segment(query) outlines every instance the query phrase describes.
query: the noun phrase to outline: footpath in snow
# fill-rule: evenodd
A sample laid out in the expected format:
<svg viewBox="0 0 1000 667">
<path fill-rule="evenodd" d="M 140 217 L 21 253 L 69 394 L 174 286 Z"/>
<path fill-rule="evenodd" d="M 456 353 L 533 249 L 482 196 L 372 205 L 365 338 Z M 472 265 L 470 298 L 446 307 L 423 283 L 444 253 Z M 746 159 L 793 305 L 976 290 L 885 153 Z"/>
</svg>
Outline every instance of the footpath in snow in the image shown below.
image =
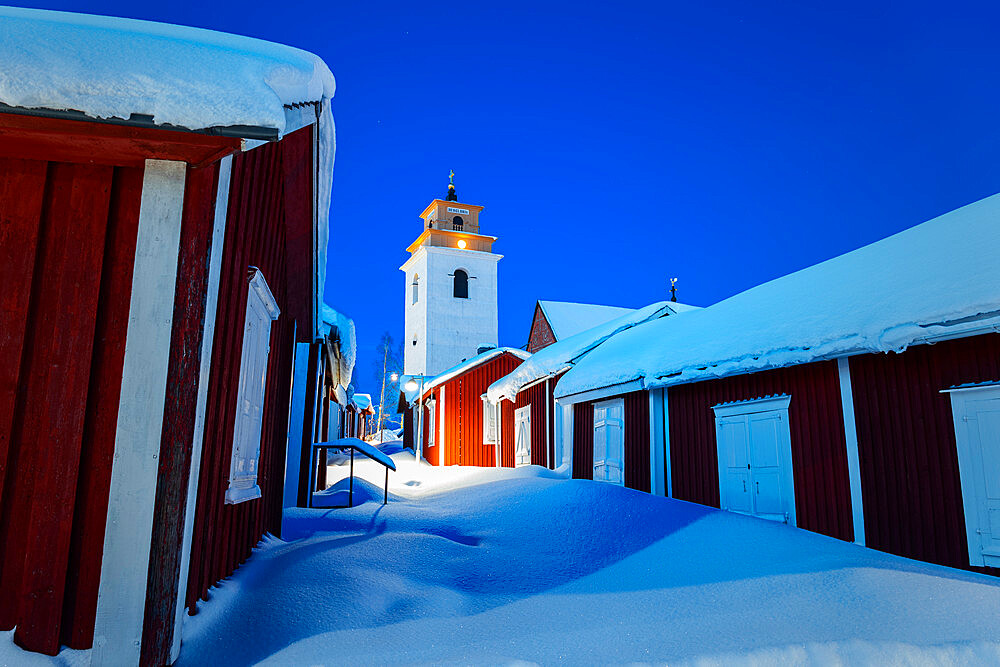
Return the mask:
<svg viewBox="0 0 1000 667">
<path fill-rule="evenodd" d="M 381 506 L 384 468 L 366 460 L 356 464 L 355 501 L 363 504 L 350 510 L 298 509 L 286 513 L 284 541 L 270 539 L 186 621 L 181 664 L 507 663 L 734 663 L 1000 664 L 1000 582 L 993 578 L 910 561 L 782 525 L 595 482 L 557 479 L 554 473 L 535 467 L 515 469 L 438 468 L 419 463 L 393 443 L 385 446 L 399 469 L 390 476 L 390 504 Z M 346 473 L 346 466 L 330 466 L 335 481 Z"/>
</svg>

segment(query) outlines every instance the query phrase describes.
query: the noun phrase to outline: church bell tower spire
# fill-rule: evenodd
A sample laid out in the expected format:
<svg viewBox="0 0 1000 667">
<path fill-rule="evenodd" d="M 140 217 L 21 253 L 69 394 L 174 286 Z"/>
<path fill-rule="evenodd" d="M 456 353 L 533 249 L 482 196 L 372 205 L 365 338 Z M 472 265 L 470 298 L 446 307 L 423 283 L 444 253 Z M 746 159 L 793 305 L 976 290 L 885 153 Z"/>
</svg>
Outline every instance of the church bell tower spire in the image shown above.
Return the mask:
<svg viewBox="0 0 1000 667">
<path fill-rule="evenodd" d="M 458 201 L 455 187 L 454 182 L 454 178 L 455 174 L 453 170 L 450 170 L 449 178 L 448 193 L 445 201 Z"/>
</svg>

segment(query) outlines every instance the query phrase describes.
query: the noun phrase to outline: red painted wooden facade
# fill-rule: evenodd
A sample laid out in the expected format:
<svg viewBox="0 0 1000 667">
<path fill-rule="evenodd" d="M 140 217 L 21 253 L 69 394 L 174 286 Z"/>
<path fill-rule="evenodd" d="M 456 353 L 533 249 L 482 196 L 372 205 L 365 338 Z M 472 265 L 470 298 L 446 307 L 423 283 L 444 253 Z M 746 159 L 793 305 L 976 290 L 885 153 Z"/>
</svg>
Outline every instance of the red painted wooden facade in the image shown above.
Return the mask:
<svg viewBox="0 0 1000 667">
<path fill-rule="evenodd" d="M 16 641 L 28 649 L 54 654 L 62 643 L 79 649 L 88 647 L 92 637 L 104 531 L 131 284 L 142 179 L 142 169 L 1 157 L 0 164 L 0 293 L 3 299 L 0 327 L 0 524 L 0 629 L 17 628 Z"/>
<path fill-rule="evenodd" d="M 1000 333 L 911 347 L 901 354 L 860 355 L 850 358 L 863 496 L 866 544 L 870 547 L 911 558 L 999 575 L 1000 568 L 970 568 L 955 436 L 950 399 L 939 391 L 960 384 L 1000 380 Z"/>
<path fill-rule="evenodd" d="M 540 382 L 523 390 L 517 394 L 514 404 L 515 409 L 531 405 L 531 464 L 552 468 L 555 460 L 554 443 L 555 421 L 556 417 L 553 396 L 546 382 Z M 548 409 L 548 419 L 546 416 Z"/>
<path fill-rule="evenodd" d="M 214 343 L 189 581 L 178 581 L 193 439 L 218 172 L 217 160 L 239 148 L 240 140 L 182 132 L 0 114 L 0 379 L 0 629 L 17 628 L 15 640 L 26 649 L 54 654 L 62 644 L 81 649 L 92 647 L 103 556 L 145 159 L 169 159 L 187 162 L 165 402 L 143 624 L 142 661 L 147 665 L 168 663 L 179 586 L 186 586 L 189 604 L 246 558 L 264 531 L 279 532 L 293 332 L 308 340 L 312 327 L 313 133 L 309 127 L 234 158 Z M 283 312 L 272 328 L 259 475 L 262 498 L 233 506 L 222 502 L 228 479 L 249 265 L 261 268 Z"/>
<path fill-rule="evenodd" d="M 624 483 L 626 487 L 646 492 L 650 492 L 650 450 L 649 405 L 648 394 L 644 391 L 635 391 L 594 401 L 574 404 L 573 435 L 573 479 L 593 479 L 593 426 L 594 404 L 622 397 L 624 406 Z"/>
<path fill-rule="evenodd" d="M 291 214 L 293 209 L 301 211 L 301 206 L 286 205 L 304 186 L 288 179 L 292 173 L 311 182 L 311 171 L 298 169 L 301 160 L 311 160 L 312 128 L 304 128 L 280 141 L 237 156 L 233 163 L 226 233 L 206 416 L 205 443 L 202 454 L 190 571 L 187 586 L 187 605 L 193 607 L 198 597 L 205 599 L 209 587 L 235 570 L 248 557 L 265 532 L 280 534 L 280 526 L 294 319 L 281 317 L 272 324 L 265 396 L 264 430 L 262 434 L 258 478 L 262 498 L 233 505 L 224 503 L 230 467 L 244 321 L 247 299 L 247 266 L 260 268 L 283 314 L 303 309 L 302 304 L 291 303 L 287 292 L 293 276 L 312 275 L 311 254 L 290 259 L 286 240 L 312 224 L 311 209 L 306 219 Z"/>
<path fill-rule="evenodd" d="M 668 399 L 672 485 L 674 498 L 719 507 L 719 481 L 714 406 L 724 402 L 745 401 L 777 394 L 790 394 L 789 416 L 796 515 L 798 527 L 849 541 L 853 539 L 851 504 L 837 361 L 819 362 L 695 383 L 672 386 L 667 391 Z"/>
<path fill-rule="evenodd" d="M 511 372 L 522 363 L 522 359 L 508 352 L 503 352 L 426 391 L 424 401 L 434 399 L 434 424 L 438 430 L 434 437 L 434 446 L 425 446 L 429 443 L 431 420 L 428 409 L 424 408 L 424 458 L 433 465 L 439 464 L 443 418 L 444 452 L 443 465 L 496 466 L 495 446 L 483 443 L 483 403 L 482 398 L 490 384 Z M 501 424 L 501 443 L 502 465 L 508 465 L 508 445 L 509 449 L 509 465 L 513 467 L 513 407 L 508 405 L 503 408 Z"/>
</svg>

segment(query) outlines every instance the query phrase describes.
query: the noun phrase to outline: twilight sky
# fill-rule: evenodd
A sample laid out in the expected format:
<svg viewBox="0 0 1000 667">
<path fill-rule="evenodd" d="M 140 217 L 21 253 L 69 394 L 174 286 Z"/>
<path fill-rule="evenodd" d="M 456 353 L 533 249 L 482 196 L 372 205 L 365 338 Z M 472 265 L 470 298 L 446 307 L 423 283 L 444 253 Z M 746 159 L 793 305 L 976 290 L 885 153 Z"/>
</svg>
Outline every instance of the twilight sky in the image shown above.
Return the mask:
<svg viewBox="0 0 1000 667">
<path fill-rule="evenodd" d="M 501 345 L 524 345 L 536 298 L 638 307 L 665 297 L 671 276 L 679 277 L 679 300 L 705 306 L 754 285 L 840 254 L 1000 190 L 1000 41 L 996 37 L 1000 7 L 994 3 L 888 3 L 702 2 L 597 3 L 495 2 L 334 2 L 194 2 L 58 2 L 13 4 L 156 20 L 238 33 L 298 46 L 323 56 L 339 81 L 334 106 L 337 144 L 326 301 L 355 319 L 359 333 L 358 390 L 377 393 L 372 370 L 377 339 L 384 330 L 403 338 L 403 250 L 422 230 L 418 215 L 433 197 L 445 197 L 448 169 L 454 169 L 460 201 L 484 205 L 481 232 L 498 236 Z"/>
</svg>

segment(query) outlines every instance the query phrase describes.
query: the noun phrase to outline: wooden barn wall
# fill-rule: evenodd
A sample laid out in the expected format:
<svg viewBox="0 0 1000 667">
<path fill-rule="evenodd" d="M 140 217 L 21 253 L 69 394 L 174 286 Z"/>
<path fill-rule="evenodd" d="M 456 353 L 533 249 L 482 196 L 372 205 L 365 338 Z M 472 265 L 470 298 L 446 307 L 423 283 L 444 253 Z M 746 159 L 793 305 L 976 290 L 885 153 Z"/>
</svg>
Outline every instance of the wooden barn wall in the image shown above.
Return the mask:
<svg viewBox="0 0 1000 667">
<path fill-rule="evenodd" d="M 209 381 L 205 430 L 186 604 L 192 608 L 199 597 L 204 599 L 210 586 L 233 572 L 248 556 L 266 531 L 279 535 L 294 326 L 294 320 L 286 314 L 296 311 L 289 303 L 286 276 L 296 271 L 311 271 L 310 258 L 289 257 L 286 240 L 289 230 L 312 222 L 294 217 L 295 206 L 286 206 L 286 196 L 297 190 L 289 186 L 285 164 L 311 159 L 312 128 L 305 128 L 277 142 L 234 156 L 211 373 Z M 258 477 L 263 497 L 233 505 L 225 504 L 224 497 L 228 484 L 246 303 L 249 266 L 260 268 L 283 314 L 272 323 Z M 289 267 L 289 261 L 304 262 L 302 266 Z M 303 178 L 312 172 L 300 171 Z"/>
<path fill-rule="evenodd" d="M 720 506 L 715 418 L 712 406 L 726 402 L 750 400 L 770 395 L 790 394 L 789 418 L 796 514 L 799 527 L 849 541 L 853 539 L 851 504 L 837 361 L 820 362 L 701 382 L 672 386 L 668 389 L 669 428 L 673 497 L 716 507 Z"/>
<path fill-rule="evenodd" d="M 993 334 L 913 347 L 902 353 L 860 355 L 849 359 L 857 428 L 867 546 L 898 555 L 943 565 L 1000 575 L 1000 568 L 970 568 L 954 427 L 949 396 L 939 391 L 959 384 L 1000 380 L 1000 335 Z"/>
<path fill-rule="evenodd" d="M 642 390 L 589 402 L 574 404 L 573 477 L 580 479 L 593 479 L 593 426 L 594 404 L 617 398 L 622 398 L 624 406 L 624 482 L 626 487 L 647 492 L 650 491 L 649 422 L 648 393 Z"/>
<path fill-rule="evenodd" d="M 168 664 L 173 634 L 181 564 L 180 560 L 195 423 L 208 278 L 218 171 L 217 166 L 189 170 L 186 179 L 170 347 L 170 355 L 160 448 L 158 477 L 155 500 L 141 655 L 142 664 Z"/>
<path fill-rule="evenodd" d="M 627 487 L 646 492 L 650 492 L 650 443 L 649 420 L 649 397 L 647 391 L 636 391 L 624 395 L 624 451 L 625 459 L 624 482 Z"/>
<path fill-rule="evenodd" d="M 15 641 L 28 649 L 54 655 L 62 644 L 82 649 L 91 647 L 113 454 L 142 185 L 143 169 L 1 158 L 0 163 L 0 419 L 0 629 L 16 628 Z"/>
<path fill-rule="evenodd" d="M 573 420 L 573 479 L 593 479 L 593 404 L 588 402 L 578 403 L 573 406 L 574 411 Z"/>
<path fill-rule="evenodd" d="M 514 444 L 514 403 L 505 400 L 501 402 L 501 467 L 515 467 Z"/>
<path fill-rule="evenodd" d="M 440 391 L 444 388 L 445 465 L 495 466 L 495 446 L 483 444 L 483 407 L 482 396 L 491 384 L 514 370 L 523 360 L 505 352 L 449 380 L 434 390 L 440 409 Z M 437 464 L 436 453 L 434 459 L 428 458 L 429 462 Z M 543 453 L 541 465 L 545 465 Z"/>
<path fill-rule="evenodd" d="M 551 448 L 553 440 L 551 436 L 554 419 L 553 407 L 551 403 L 551 395 L 546 391 L 546 382 L 541 382 L 518 393 L 514 405 L 515 409 L 530 405 L 531 433 L 531 463 L 545 467 L 554 458 L 551 452 Z M 550 437 L 546 438 L 546 400 L 550 401 L 549 410 L 550 408 L 548 429 Z M 546 445 L 549 449 L 548 460 L 546 456 Z"/>
</svg>

